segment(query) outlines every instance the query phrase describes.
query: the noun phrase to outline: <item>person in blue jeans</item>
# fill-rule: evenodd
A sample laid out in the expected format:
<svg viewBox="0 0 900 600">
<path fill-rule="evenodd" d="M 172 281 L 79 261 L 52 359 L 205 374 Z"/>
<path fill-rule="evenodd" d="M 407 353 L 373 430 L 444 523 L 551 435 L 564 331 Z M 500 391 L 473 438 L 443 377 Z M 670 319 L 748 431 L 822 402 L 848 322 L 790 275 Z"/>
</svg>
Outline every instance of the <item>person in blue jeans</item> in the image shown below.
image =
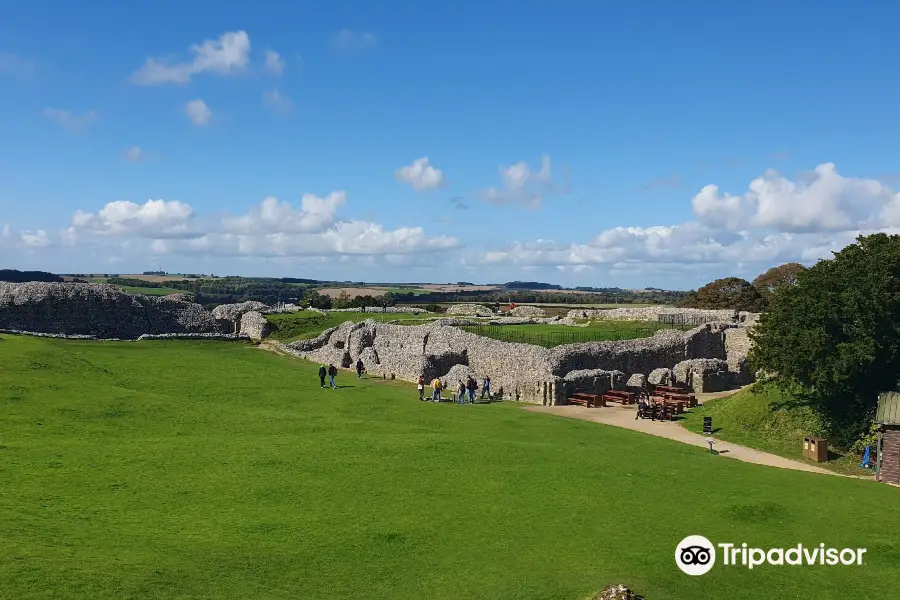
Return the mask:
<svg viewBox="0 0 900 600">
<path fill-rule="evenodd" d="M 468 393 L 469 403 L 475 403 L 475 396 L 477 389 L 477 383 L 474 378 L 470 376 L 466 382 L 466 389 Z"/>
<path fill-rule="evenodd" d="M 328 372 L 330 383 L 331 389 L 336 389 L 335 378 L 337 374 L 337 369 L 333 364 L 329 364 Z"/>
<path fill-rule="evenodd" d="M 485 375 L 481 392 L 481 398 L 483 399 L 487 396 L 488 399 L 490 399 L 490 377 Z"/>
</svg>

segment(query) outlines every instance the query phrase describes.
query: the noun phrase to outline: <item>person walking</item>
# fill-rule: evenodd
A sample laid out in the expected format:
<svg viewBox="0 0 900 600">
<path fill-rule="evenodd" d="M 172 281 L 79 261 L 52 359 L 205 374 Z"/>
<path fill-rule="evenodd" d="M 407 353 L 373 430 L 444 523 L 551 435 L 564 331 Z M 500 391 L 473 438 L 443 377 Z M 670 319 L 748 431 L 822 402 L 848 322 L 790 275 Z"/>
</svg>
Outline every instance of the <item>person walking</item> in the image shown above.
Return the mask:
<svg viewBox="0 0 900 600">
<path fill-rule="evenodd" d="M 466 386 L 468 393 L 469 403 L 475 404 L 475 397 L 478 386 L 476 380 L 471 376 L 467 378 Z"/>
<path fill-rule="evenodd" d="M 432 400 L 435 402 L 440 402 L 441 397 L 442 383 L 440 379 L 436 377 L 432 382 L 433 393 L 432 394 Z"/>
<path fill-rule="evenodd" d="M 337 369 L 333 364 L 329 364 L 328 373 L 330 380 L 330 385 L 332 389 L 336 389 L 335 378 L 337 374 Z"/>
<path fill-rule="evenodd" d="M 417 385 L 419 394 L 420 401 L 424 401 L 424 377 L 421 373 L 418 377 Z"/>
<path fill-rule="evenodd" d="M 321 388 L 325 388 L 325 379 L 327 375 L 327 370 L 324 364 L 322 364 L 319 369 L 318 372 L 318 376 L 319 374 Z"/>
<path fill-rule="evenodd" d="M 462 380 L 459 380 L 457 388 L 457 392 L 458 402 L 461 404 L 465 402 L 465 397 L 466 387 Z"/>
<path fill-rule="evenodd" d="M 491 381 L 489 376 L 485 376 L 483 382 L 481 393 L 481 397 L 483 400 L 486 396 L 490 401 L 490 381 Z"/>
<path fill-rule="evenodd" d="M 356 365 L 356 369 L 358 377 L 358 379 L 361 379 L 363 371 L 364 371 L 364 366 L 363 362 L 360 357 L 357 362 Z"/>
</svg>

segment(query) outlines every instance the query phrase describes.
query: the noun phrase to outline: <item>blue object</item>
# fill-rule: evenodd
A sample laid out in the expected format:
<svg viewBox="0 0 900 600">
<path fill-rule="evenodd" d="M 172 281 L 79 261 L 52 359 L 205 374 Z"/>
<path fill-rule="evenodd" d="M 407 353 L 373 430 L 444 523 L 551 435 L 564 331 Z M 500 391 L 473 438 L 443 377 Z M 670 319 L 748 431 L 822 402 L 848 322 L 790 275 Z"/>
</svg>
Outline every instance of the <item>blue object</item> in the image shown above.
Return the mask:
<svg viewBox="0 0 900 600">
<path fill-rule="evenodd" d="M 866 468 L 870 468 L 870 447 L 866 446 L 860 467 Z"/>
</svg>

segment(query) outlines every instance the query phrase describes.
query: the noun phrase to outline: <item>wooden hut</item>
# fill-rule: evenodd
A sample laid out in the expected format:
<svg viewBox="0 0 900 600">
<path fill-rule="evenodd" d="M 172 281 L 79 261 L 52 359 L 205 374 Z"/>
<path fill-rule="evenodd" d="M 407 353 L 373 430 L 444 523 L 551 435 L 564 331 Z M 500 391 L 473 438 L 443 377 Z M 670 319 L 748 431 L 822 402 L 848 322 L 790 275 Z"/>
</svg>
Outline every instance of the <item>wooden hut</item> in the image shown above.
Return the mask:
<svg viewBox="0 0 900 600">
<path fill-rule="evenodd" d="M 900 485 L 900 391 L 882 393 L 879 397 L 876 417 L 876 421 L 879 425 L 876 462 L 878 466 L 876 477 L 878 481 Z"/>
</svg>

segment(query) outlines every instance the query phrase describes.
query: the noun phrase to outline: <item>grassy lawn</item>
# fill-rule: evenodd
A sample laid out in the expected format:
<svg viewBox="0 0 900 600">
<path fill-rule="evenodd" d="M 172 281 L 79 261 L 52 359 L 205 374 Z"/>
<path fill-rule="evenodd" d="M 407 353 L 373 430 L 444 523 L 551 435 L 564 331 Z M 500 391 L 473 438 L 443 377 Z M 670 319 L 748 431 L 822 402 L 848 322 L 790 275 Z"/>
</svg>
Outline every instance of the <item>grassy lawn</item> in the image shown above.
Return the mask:
<svg viewBox="0 0 900 600">
<path fill-rule="evenodd" d="M 532 344 L 549 347 L 565 344 L 592 341 L 625 340 L 652 336 L 654 332 L 666 326 L 656 322 L 634 321 L 594 321 L 587 327 L 575 327 L 563 325 L 541 324 L 527 325 L 475 326 L 464 326 L 463 329 L 488 337 L 505 341 Z"/>
<path fill-rule="evenodd" d="M 282 342 L 287 342 L 315 337 L 330 327 L 338 326 L 347 321 L 357 322 L 369 319 L 374 319 L 380 321 L 409 321 L 409 324 L 421 324 L 428 321 L 421 316 L 403 313 L 368 313 L 352 312 L 330 313 L 323 314 L 312 311 L 302 311 L 292 314 L 278 314 L 265 316 L 273 330 L 269 337 Z"/>
<path fill-rule="evenodd" d="M 682 425 L 695 432 L 702 433 L 703 416 L 711 416 L 715 437 L 782 456 L 844 473 L 858 475 L 871 475 L 871 471 L 857 467 L 860 458 L 831 450 L 828 463 L 819 463 L 805 459 L 802 455 L 803 438 L 808 435 L 816 435 L 815 426 L 816 418 L 812 412 L 802 407 L 775 409 L 786 400 L 782 392 L 770 385 L 754 385 L 727 397 L 706 402 L 702 407 L 697 407 L 686 413 Z"/>
<path fill-rule="evenodd" d="M 115 286 L 125 291 L 134 294 L 138 294 L 150 296 L 163 296 L 178 293 L 183 293 L 183 290 L 163 287 L 158 288 L 150 287 L 124 286 Z"/>
<path fill-rule="evenodd" d="M 0 522 L 0 597 L 19 600 L 169 598 L 433 600 L 578 600 L 609 583 L 624 582 L 651 599 L 682 600 L 725 598 L 732 600 L 778 598 L 884 598 L 900 576 L 899 491 L 886 485 L 759 466 L 709 455 L 702 449 L 622 429 L 523 411 L 512 403 L 466 406 L 419 403 L 412 385 L 339 375 L 339 390 L 319 389 L 314 365 L 238 343 L 208 342 L 102 343 L 0 336 L 0 405 L 2 412 Z M 705 577 L 687 577 L 674 566 L 674 546 L 687 534 L 765 547 L 819 544 L 869 548 L 864 567 L 760 567 L 751 571 L 718 566 Z M 859 518 L 860 509 L 877 510 L 877 518 Z"/>
</svg>

